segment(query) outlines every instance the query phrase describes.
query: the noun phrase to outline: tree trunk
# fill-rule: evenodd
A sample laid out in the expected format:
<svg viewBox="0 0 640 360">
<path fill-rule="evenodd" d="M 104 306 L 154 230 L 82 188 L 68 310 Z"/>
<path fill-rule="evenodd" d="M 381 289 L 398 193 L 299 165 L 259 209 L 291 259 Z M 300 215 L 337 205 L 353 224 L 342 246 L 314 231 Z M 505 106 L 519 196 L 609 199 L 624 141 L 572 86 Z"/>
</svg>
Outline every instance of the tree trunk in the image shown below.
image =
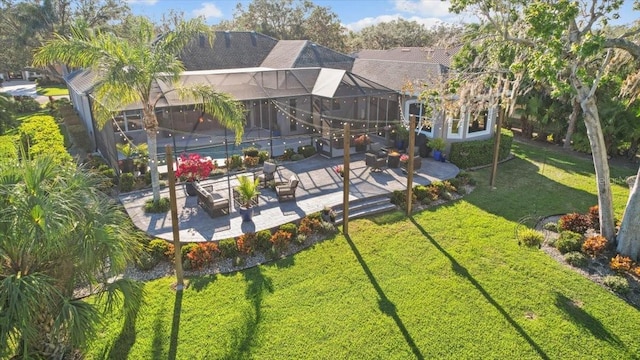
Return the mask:
<svg viewBox="0 0 640 360">
<path fill-rule="evenodd" d="M 146 107 L 143 114 L 147 138 L 151 184 L 152 182 L 153 201 L 157 203 L 160 199 L 159 175 L 157 153 L 157 130 L 158 124 L 154 108 Z"/>
<path fill-rule="evenodd" d="M 611 244 L 615 244 L 615 229 L 614 222 L 613 205 L 610 181 L 610 174 L 605 143 L 599 118 L 597 105 L 594 96 L 589 94 L 589 89 L 574 78 L 574 85 L 578 93 L 591 148 L 596 178 L 598 196 L 599 216 L 601 231 L 601 235 L 605 237 Z"/>
<path fill-rule="evenodd" d="M 569 117 L 568 126 L 563 147 L 565 149 L 571 149 L 571 141 L 575 128 L 580 109 L 580 103 L 575 96 L 572 100 L 572 112 Z"/>
<path fill-rule="evenodd" d="M 640 193 L 639 189 L 640 173 L 640 167 L 639 169 L 633 186 L 631 189 L 619 232 L 617 238 L 618 245 L 616 250 L 621 254 L 628 256 L 635 261 L 637 261 L 640 254 Z"/>
</svg>

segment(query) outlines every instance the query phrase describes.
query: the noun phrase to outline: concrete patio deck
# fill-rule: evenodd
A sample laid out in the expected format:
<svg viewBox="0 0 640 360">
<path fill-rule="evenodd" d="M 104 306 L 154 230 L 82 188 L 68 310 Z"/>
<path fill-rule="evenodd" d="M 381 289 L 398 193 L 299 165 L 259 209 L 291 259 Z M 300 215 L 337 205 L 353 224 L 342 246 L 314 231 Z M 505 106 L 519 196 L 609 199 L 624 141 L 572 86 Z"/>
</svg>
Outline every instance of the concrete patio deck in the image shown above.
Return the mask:
<svg viewBox="0 0 640 360">
<path fill-rule="evenodd" d="M 243 222 L 236 210 L 232 208 L 229 215 L 218 215 L 212 218 L 201 208 L 197 205 L 197 197 L 187 196 L 182 185 L 178 185 L 176 190 L 180 233 L 180 241 L 185 242 L 200 242 L 218 240 L 235 237 L 247 232 L 254 232 L 275 227 L 302 218 L 308 214 L 322 210 L 326 206 L 334 206 L 342 204 L 343 196 L 343 179 L 333 171 L 333 166 L 342 164 L 343 159 L 327 159 L 317 155 L 304 160 L 279 164 L 275 179 L 287 180 L 294 173 L 300 180 L 295 201 L 279 202 L 274 190 L 262 188 L 258 207 L 254 208 L 253 222 Z M 371 172 L 365 164 L 363 154 L 351 155 L 350 188 L 350 201 L 388 194 L 396 190 L 406 190 L 407 177 L 400 168 L 386 169 L 381 172 Z M 121 195 L 120 200 L 136 226 L 152 236 L 172 241 L 173 237 L 170 212 L 161 214 L 144 214 L 144 202 L 152 197 L 150 189 Z M 424 158 L 420 169 L 416 169 L 414 184 L 427 185 L 434 181 L 454 178 L 460 170 L 453 164 L 438 162 L 430 158 Z M 202 181 L 203 185 L 213 185 L 214 191 L 226 198 L 229 198 L 228 184 L 226 176 L 218 179 Z M 168 187 L 161 190 L 161 197 L 169 197 Z M 238 184 L 236 176 L 232 175 L 230 181 L 232 187 Z"/>
</svg>

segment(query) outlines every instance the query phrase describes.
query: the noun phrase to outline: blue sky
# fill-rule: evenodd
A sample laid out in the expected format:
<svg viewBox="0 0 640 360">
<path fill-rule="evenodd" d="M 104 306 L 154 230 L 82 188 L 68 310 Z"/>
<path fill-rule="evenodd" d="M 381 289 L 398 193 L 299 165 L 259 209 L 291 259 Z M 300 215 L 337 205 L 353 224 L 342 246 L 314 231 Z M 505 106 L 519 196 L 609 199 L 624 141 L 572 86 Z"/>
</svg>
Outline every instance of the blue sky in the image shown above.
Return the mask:
<svg viewBox="0 0 640 360">
<path fill-rule="evenodd" d="M 471 15 L 461 16 L 453 15 L 448 12 L 449 2 L 437 0 L 314 0 L 314 4 L 330 8 L 338 15 L 343 25 L 352 30 L 359 30 L 366 26 L 399 18 L 418 22 L 430 27 L 440 22 L 455 23 L 474 21 Z M 216 1 L 206 0 L 127 0 L 134 13 L 146 15 L 156 21 L 161 19 L 162 14 L 172 9 L 183 12 L 187 18 L 199 15 L 205 16 L 209 24 L 215 24 L 222 20 L 231 19 L 238 1 L 246 6 L 252 1 L 242 0 L 220 0 Z M 633 1 L 627 0 L 620 14 L 621 16 L 620 23 L 626 23 L 636 20 L 640 13 L 631 11 Z"/>
</svg>

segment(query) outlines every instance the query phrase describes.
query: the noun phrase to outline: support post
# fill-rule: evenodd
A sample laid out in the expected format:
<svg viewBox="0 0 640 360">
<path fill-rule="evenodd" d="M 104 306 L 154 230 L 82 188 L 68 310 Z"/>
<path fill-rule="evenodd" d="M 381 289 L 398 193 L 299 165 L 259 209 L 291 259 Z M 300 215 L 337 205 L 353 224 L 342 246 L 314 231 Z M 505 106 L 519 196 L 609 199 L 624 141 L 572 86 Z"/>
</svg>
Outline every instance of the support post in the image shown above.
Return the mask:
<svg viewBox="0 0 640 360">
<path fill-rule="evenodd" d="M 410 116 L 409 135 L 409 143 L 408 148 L 409 156 L 407 166 L 407 202 L 407 216 L 410 216 L 412 211 L 413 177 L 414 170 L 415 144 L 415 139 L 416 135 L 415 131 L 416 123 L 415 115 L 411 114 Z"/>
<path fill-rule="evenodd" d="M 181 252 L 181 245 L 180 241 L 178 220 L 177 205 L 175 186 L 176 185 L 174 169 L 174 164 L 172 150 L 170 145 L 166 145 L 165 149 L 167 162 L 167 170 L 169 185 L 170 201 L 174 248 L 175 250 L 174 255 L 176 278 L 176 291 L 182 291 L 184 287 L 184 279 Z"/>
<path fill-rule="evenodd" d="M 343 180 L 343 231 L 344 235 L 348 235 L 349 209 L 349 183 L 349 175 L 350 171 L 349 167 L 350 163 L 350 124 L 345 122 L 344 127 L 344 139 L 343 137 L 344 145 L 344 158 L 343 169 L 344 173 Z"/>
</svg>

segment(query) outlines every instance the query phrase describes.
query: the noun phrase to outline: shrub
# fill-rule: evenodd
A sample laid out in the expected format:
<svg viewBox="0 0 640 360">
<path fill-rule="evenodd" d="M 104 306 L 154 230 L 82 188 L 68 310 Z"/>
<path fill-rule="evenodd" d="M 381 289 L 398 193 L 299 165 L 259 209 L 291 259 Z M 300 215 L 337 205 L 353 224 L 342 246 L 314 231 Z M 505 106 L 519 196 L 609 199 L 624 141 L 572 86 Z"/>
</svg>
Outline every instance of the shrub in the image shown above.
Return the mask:
<svg viewBox="0 0 640 360">
<path fill-rule="evenodd" d="M 40 104 L 36 100 L 30 96 L 23 95 L 25 96 L 14 96 L 16 103 L 16 111 L 22 114 L 27 113 L 31 113 L 40 110 L 41 108 Z"/>
<path fill-rule="evenodd" d="M 270 158 L 269 153 L 269 152 L 265 150 L 258 152 L 259 162 L 259 163 L 263 163 Z"/>
<path fill-rule="evenodd" d="M 518 241 L 522 243 L 527 246 L 533 247 L 534 246 L 540 246 L 544 240 L 543 234 L 536 230 L 527 228 L 522 231 L 518 232 Z"/>
<path fill-rule="evenodd" d="M 323 234 L 334 234 L 338 232 L 338 230 L 334 224 L 329 222 L 322 222 L 321 225 L 321 227 L 319 231 Z"/>
<path fill-rule="evenodd" d="M 278 230 L 272 235 L 270 240 L 272 244 L 275 251 L 281 253 L 288 248 L 291 241 L 292 237 L 291 233 L 282 230 Z"/>
<path fill-rule="evenodd" d="M 238 250 L 235 239 L 225 239 L 219 241 L 218 248 L 219 248 L 221 257 L 226 258 L 235 258 L 238 254 Z"/>
<path fill-rule="evenodd" d="M 571 231 L 562 231 L 559 238 L 555 243 L 555 247 L 563 254 L 573 251 L 580 251 L 582 244 L 583 238 L 582 240 L 582 235 Z"/>
<path fill-rule="evenodd" d="M 455 180 L 456 178 L 459 182 L 460 187 L 461 186 L 468 185 L 475 185 L 475 181 L 470 173 L 466 171 L 460 171 L 456 177 Z"/>
<path fill-rule="evenodd" d="M 119 184 L 119 188 L 121 192 L 128 192 L 132 191 L 134 186 L 135 180 L 134 175 L 131 173 L 122 173 L 120 177 Z"/>
<path fill-rule="evenodd" d="M 243 163 L 245 166 L 246 167 L 254 167 L 258 165 L 259 163 L 259 157 L 255 156 L 256 157 L 246 156 L 245 155 L 243 162 Z"/>
<path fill-rule="evenodd" d="M 137 268 L 141 270 L 146 271 L 153 269 L 158 263 L 159 259 L 154 258 L 152 254 L 147 251 L 142 251 L 139 256 L 136 260 L 135 264 Z"/>
<path fill-rule="evenodd" d="M 608 287 L 613 291 L 620 294 L 624 294 L 628 293 L 630 289 L 628 281 L 626 278 L 619 276 L 614 276 L 610 275 L 603 278 L 603 284 Z"/>
<path fill-rule="evenodd" d="M 575 213 L 571 213 L 565 215 L 560 218 L 559 222 L 559 226 L 562 230 L 566 230 L 578 233 L 583 234 L 588 230 L 591 225 L 589 216 L 583 214 Z"/>
<path fill-rule="evenodd" d="M 286 148 L 284 151 L 282 158 L 285 160 L 290 160 L 291 158 L 295 153 L 293 149 L 291 148 Z"/>
<path fill-rule="evenodd" d="M 245 157 L 258 157 L 259 155 L 259 151 L 257 148 L 253 147 L 249 147 L 245 149 L 243 149 L 243 153 Z"/>
<path fill-rule="evenodd" d="M 191 247 L 190 251 L 187 253 L 187 257 L 190 263 L 191 267 L 196 269 L 200 269 L 205 266 L 210 264 L 215 257 L 219 254 L 218 244 L 214 243 L 197 243 L 195 247 Z"/>
<path fill-rule="evenodd" d="M 592 257 L 596 257 L 597 255 L 601 255 L 606 248 L 607 244 L 607 239 L 600 235 L 595 235 L 587 238 L 584 242 L 582 246 L 582 251 L 586 254 Z"/>
<path fill-rule="evenodd" d="M 164 213 L 170 210 L 170 199 L 168 198 L 161 198 L 158 202 L 154 202 L 153 199 L 149 200 L 146 201 L 144 207 L 145 213 Z"/>
<path fill-rule="evenodd" d="M 243 160 L 241 156 L 237 154 L 233 154 L 227 162 L 227 166 L 229 170 L 238 169 L 236 168 L 241 168 L 243 163 Z"/>
<path fill-rule="evenodd" d="M 622 273 L 626 272 L 630 270 L 632 266 L 632 260 L 628 257 L 618 254 L 613 258 L 611 259 L 610 264 L 610 268 L 614 271 L 619 272 L 617 273 Z"/>
<path fill-rule="evenodd" d="M 299 146 L 297 150 L 298 154 L 300 154 L 307 158 L 314 155 L 316 153 L 316 149 L 314 146 L 310 145 L 305 145 L 303 146 Z"/>
<path fill-rule="evenodd" d="M 489 164 L 491 164 L 493 157 L 493 151 L 494 137 L 486 140 L 456 142 L 451 144 L 450 153 L 448 158 L 450 162 L 463 169 Z M 510 130 L 502 129 L 501 131 L 499 155 L 499 160 L 503 160 L 507 158 L 510 153 L 513 139 L 513 134 Z"/>
<path fill-rule="evenodd" d="M 280 226 L 278 230 L 284 231 L 290 233 L 294 238 L 297 234 L 298 230 L 296 224 L 292 223 L 288 223 Z"/>
<path fill-rule="evenodd" d="M 556 232 L 558 231 L 558 224 L 555 222 L 548 222 L 544 224 L 543 227 L 546 230 Z"/>
<path fill-rule="evenodd" d="M 301 220 L 300 224 L 298 228 L 298 233 L 304 234 L 304 235 L 308 236 L 319 231 L 322 227 L 322 221 L 320 215 L 316 217 L 311 215 L 309 215 Z"/>
<path fill-rule="evenodd" d="M 297 161 L 301 160 L 305 158 L 304 155 L 300 154 L 293 154 L 290 158 L 291 161 Z"/>
<path fill-rule="evenodd" d="M 305 234 L 301 233 L 295 237 L 295 242 L 298 244 L 302 244 L 306 241 L 307 237 Z"/>
<path fill-rule="evenodd" d="M 271 249 L 272 243 L 271 245 L 270 239 L 272 235 L 270 230 L 260 230 L 256 235 L 256 249 L 260 251 L 265 252 Z"/>
<path fill-rule="evenodd" d="M 428 188 L 422 185 L 418 185 L 414 187 L 413 191 L 416 196 L 416 199 L 422 203 L 427 197 L 429 194 Z"/>
<path fill-rule="evenodd" d="M 587 265 L 588 263 L 588 259 L 582 253 L 575 251 L 571 251 L 573 252 L 569 252 L 564 255 L 564 260 L 569 264 L 576 267 L 583 267 Z"/>
<path fill-rule="evenodd" d="M 193 268 L 191 262 L 191 261 L 188 256 L 188 255 L 192 250 L 198 246 L 196 243 L 186 243 L 188 244 L 183 244 L 181 247 L 181 255 L 183 267 L 185 270 L 189 270 Z"/>
<path fill-rule="evenodd" d="M 148 251 L 152 257 L 158 260 L 158 261 L 164 259 L 168 256 L 169 252 L 169 245 L 170 245 L 167 241 L 160 239 L 154 239 L 149 243 L 148 247 Z"/>
<path fill-rule="evenodd" d="M 236 241 L 237 248 L 239 254 L 244 255 L 252 255 L 256 249 L 257 241 L 257 237 L 256 233 L 248 232 L 238 237 Z"/>
<path fill-rule="evenodd" d="M 36 157 L 40 155 L 49 155 L 58 163 L 70 163 L 73 159 L 64 146 L 64 138 L 57 123 L 52 116 L 45 115 L 29 116 L 20 126 L 19 129 L 20 138 L 24 149 L 28 152 L 28 156 L 32 157 Z"/>
<path fill-rule="evenodd" d="M 600 230 L 599 217 L 599 209 L 598 205 L 593 205 L 595 206 L 590 207 L 587 214 L 590 220 L 590 224 L 592 228 L 598 231 Z"/>
</svg>

